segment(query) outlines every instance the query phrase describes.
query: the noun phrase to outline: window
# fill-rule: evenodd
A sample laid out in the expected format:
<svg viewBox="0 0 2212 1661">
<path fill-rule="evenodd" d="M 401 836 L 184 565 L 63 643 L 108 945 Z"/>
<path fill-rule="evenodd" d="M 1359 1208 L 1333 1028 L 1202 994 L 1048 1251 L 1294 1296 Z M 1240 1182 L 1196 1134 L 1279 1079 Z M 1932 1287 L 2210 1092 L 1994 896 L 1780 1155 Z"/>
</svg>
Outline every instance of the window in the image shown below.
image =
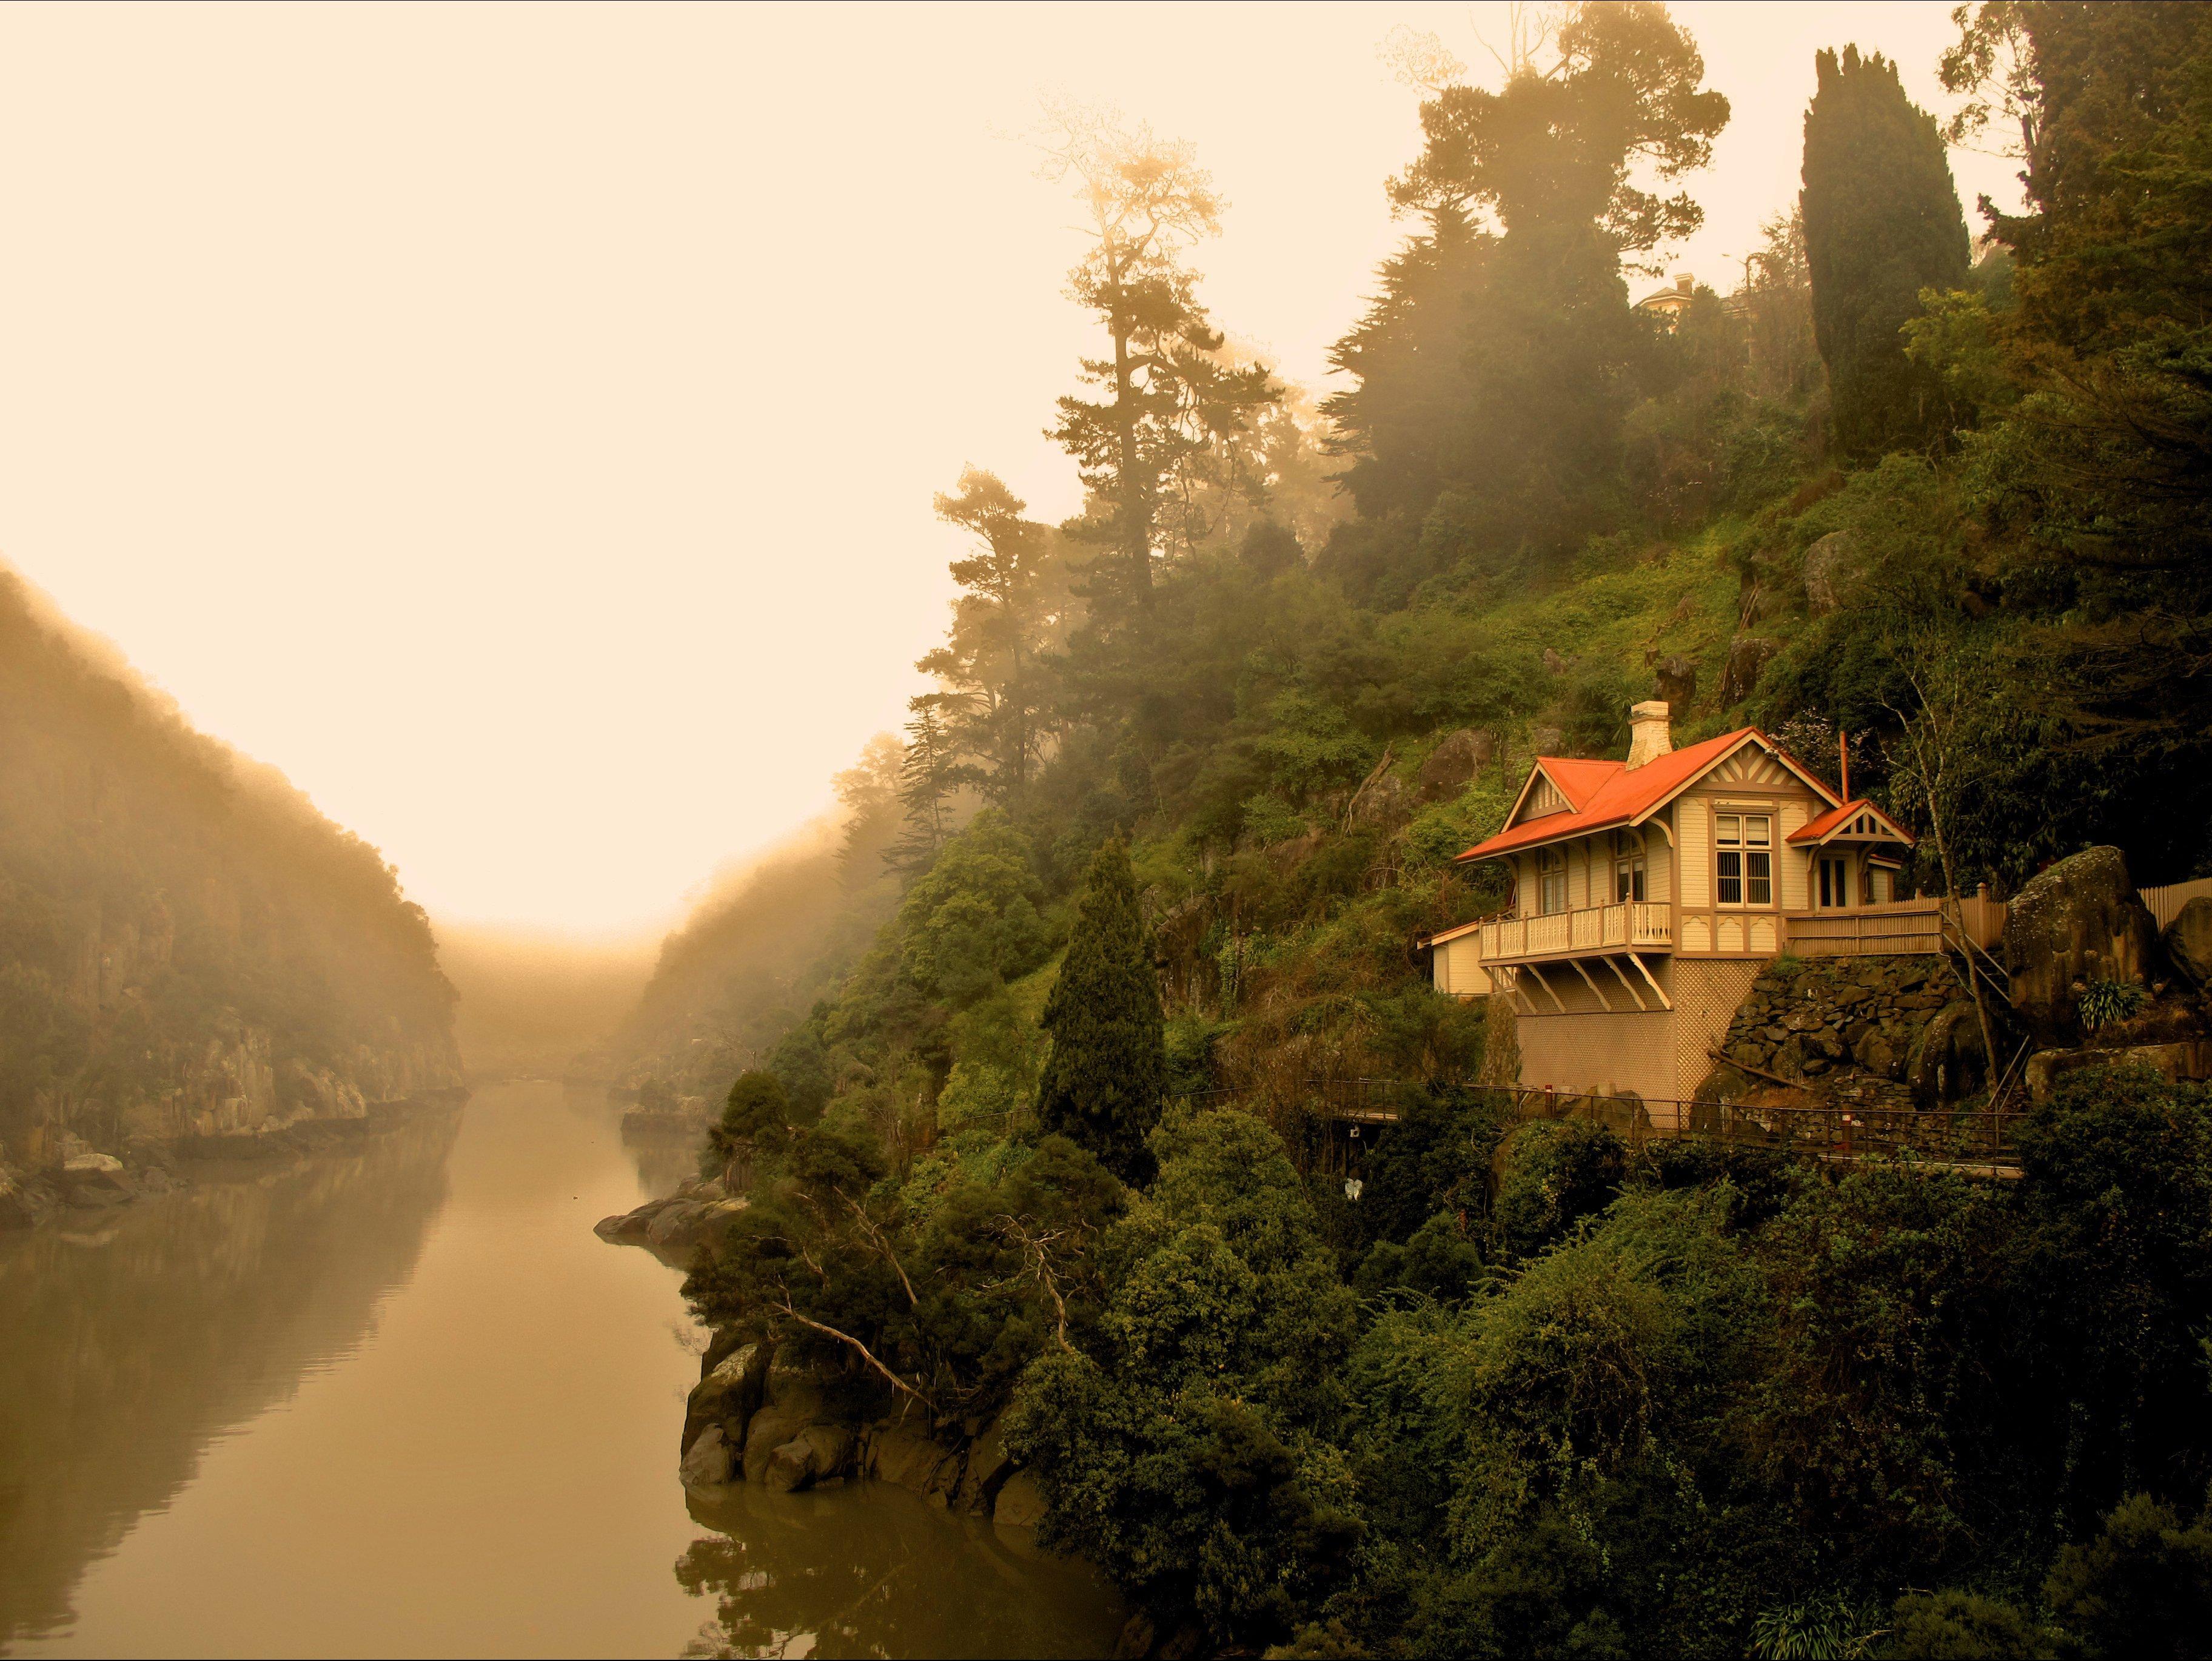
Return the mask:
<svg viewBox="0 0 2212 1661">
<path fill-rule="evenodd" d="M 1539 910 L 1541 914 L 1549 916 L 1567 910 L 1567 867 L 1565 852 L 1553 847 L 1537 850 L 1537 863 L 1539 876 Z"/>
<path fill-rule="evenodd" d="M 1849 904 L 1848 861 L 1843 858 L 1824 857 L 1818 861 L 1817 873 L 1818 904 L 1824 909 L 1841 908 Z"/>
<path fill-rule="evenodd" d="M 1645 897 L 1645 856 L 1643 849 L 1629 832 L 1612 832 L 1613 849 L 1614 896 L 1616 903 L 1631 901 L 1642 902 Z"/>
<path fill-rule="evenodd" d="M 1772 903 L 1771 818 L 1765 815 L 1717 814 L 1716 818 L 1717 901 L 1723 906 L 1770 906 Z"/>
</svg>

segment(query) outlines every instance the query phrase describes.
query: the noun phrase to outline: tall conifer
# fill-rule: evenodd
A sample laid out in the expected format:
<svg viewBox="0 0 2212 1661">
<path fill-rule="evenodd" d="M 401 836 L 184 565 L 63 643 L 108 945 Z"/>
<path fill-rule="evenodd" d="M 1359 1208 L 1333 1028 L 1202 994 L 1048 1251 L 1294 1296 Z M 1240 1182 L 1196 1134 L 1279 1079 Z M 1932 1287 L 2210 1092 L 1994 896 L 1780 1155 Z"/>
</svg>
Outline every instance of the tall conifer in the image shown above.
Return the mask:
<svg viewBox="0 0 2212 1661">
<path fill-rule="evenodd" d="M 1900 328 L 1920 313 L 1921 289 L 1962 288 L 1969 271 L 1969 238 L 1935 119 L 1908 100 L 1892 62 L 1849 47 L 1816 56 L 1817 90 L 1806 115 L 1802 209 L 1816 341 L 1829 373 L 1835 445 L 1844 454 L 1859 458 L 1923 444 L 1936 435 L 1945 403 L 1935 369 L 1908 360 Z"/>
<path fill-rule="evenodd" d="M 1159 991 L 1127 849 L 1118 840 L 1101 848 L 1089 868 L 1065 963 L 1042 1015 L 1052 1046 L 1039 1087 L 1039 1117 L 1046 1131 L 1069 1135 L 1127 1181 L 1150 1174 L 1146 1138 L 1159 1117 L 1165 1086 L 1165 1055 Z"/>
</svg>

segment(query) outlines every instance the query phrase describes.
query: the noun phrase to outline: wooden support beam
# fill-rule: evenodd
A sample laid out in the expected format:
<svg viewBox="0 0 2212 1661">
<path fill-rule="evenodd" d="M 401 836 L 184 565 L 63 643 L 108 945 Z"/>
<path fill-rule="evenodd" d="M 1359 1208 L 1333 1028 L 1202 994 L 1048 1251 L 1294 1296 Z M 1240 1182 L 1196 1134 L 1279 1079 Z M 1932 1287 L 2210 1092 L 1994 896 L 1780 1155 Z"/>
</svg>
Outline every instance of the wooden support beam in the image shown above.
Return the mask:
<svg viewBox="0 0 2212 1661">
<path fill-rule="evenodd" d="M 1629 959 L 1638 969 L 1650 986 L 1663 1008 L 1670 1012 L 1673 1005 L 1650 970 L 1637 953 L 1631 952 L 1626 954 Z"/>
<path fill-rule="evenodd" d="M 1567 1013 L 1564 1001 L 1559 999 L 1555 990 L 1552 989 L 1535 964 L 1532 964 L 1525 965 L 1528 971 L 1552 1000 L 1560 1014 Z M 1535 1013 L 1532 1006 L 1531 1013 Z"/>
<path fill-rule="evenodd" d="M 1613 1013 L 1613 1007 L 1598 987 L 1597 983 L 1583 966 L 1580 959 L 1573 958 L 1569 961 L 1592 991 L 1606 1013 Z"/>
<path fill-rule="evenodd" d="M 1612 957 L 1608 955 L 1601 959 L 1615 976 L 1635 1003 L 1639 1012 L 1648 1013 L 1650 1007 Z"/>
</svg>

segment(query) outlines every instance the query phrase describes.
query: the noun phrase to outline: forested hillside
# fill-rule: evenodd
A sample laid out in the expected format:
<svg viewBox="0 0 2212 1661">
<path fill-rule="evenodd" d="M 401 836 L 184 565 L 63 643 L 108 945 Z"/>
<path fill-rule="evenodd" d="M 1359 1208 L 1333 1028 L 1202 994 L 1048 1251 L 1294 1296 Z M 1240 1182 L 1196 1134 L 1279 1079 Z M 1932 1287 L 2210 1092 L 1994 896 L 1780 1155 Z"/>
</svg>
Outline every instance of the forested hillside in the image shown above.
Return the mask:
<svg viewBox="0 0 2212 1661">
<path fill-rule="evenodd" d="M 358 1116 L 364 1104 L 458 1083 L 450 989 L 438 969 L 430 926 L 374 849 L 328 821 L 278 775 L 198 733 L 104 650 L 77 639 L 11 575 L 0 571 L 0 1158 L 35 1166 L 60 1160 L 68 1135 L 112 1153 L 134 1141 L 255 1132 L 305 1118 Z"/>
<path fill-rule="evenodd" d="M 1754 721 L 1822 767 L 1847 733 L 1854 784 L 1919 833 L 1923 891 L 2010 891 L 2057 856 L 2113 843 L 2142 883 L 2212 872 L 2212 595 L 2205 544 L 2211 447 L 2212 15 L 2201 8 L 1991 3 L 1961 9 L 1954 137 L 2020 145 L 2030 205 L 1975 252 L 1935 116 L 1913 107 L 1874 40 L 1820 55 L 1802 175 L 1735 293 L 1700 288 L 1674 321 L 1632 304 L 1698 214 L 1698 175 L 1729 115 L 1686 33 L 1657 4 L 1568 8 L 1492 89 L 1471 85 L 1439 42 L 1403 41 L 1425 144 L 1388 187 L 1408 233 L 1336 358 L 1350 382 L 1313 417 L 1207 315 L 1193 259 L 1222 210 L 1190 150 L 1104 119 L 1066 114 L 1053 158 L 1095 233 L 1069 290 L 1097 327 L 1054 427 L 1088 490 L 1083 515 L 1046 526 L 986 472 L 955 480 L 937 510 L 974 536 L 954 623 L 907 733 L 885 876 L 859 870 L 817 960 L 726 1020 L 712 1070 L 658 1053 L 731 1101 L 709 1164 L 747 1171 L 752 1203 L 703 1249 L 690 1290 L 716 1324 L 843 1369 L 855 1414 L 917 1408 L 940 1427 L 1003 1421 L 1048 1500 L 1047 1536 L 1108 1567 L 1163 1639 L 1306 1653 L 2183 1653 L 2212 1609 L 2212 1411 L 2198 1337 L 2212 1319 L 2212 1109 L 2200 1087 L 2083 1073 L 2024 1132 L 2025 1177 L 1999 1186 L 1880 1165 L 1838 1172 L 1666 1146 L 1633 1154 L 1601 1127 L 1514 1123 L 1483 1084 L 1512 1078 L 1511 1022 L 1431 991 L 1415 941 L 1499 905 L 1496 879 L 1451 860 L 1498 824 L 1533 752 L 1619 756 L 1632 701 L 1668 697 L 1680 742 Z M 1325 1104 L 1354 1079 L 1399 1107 L 1354 1196 L 1323 1167 Z"/>
</svg>

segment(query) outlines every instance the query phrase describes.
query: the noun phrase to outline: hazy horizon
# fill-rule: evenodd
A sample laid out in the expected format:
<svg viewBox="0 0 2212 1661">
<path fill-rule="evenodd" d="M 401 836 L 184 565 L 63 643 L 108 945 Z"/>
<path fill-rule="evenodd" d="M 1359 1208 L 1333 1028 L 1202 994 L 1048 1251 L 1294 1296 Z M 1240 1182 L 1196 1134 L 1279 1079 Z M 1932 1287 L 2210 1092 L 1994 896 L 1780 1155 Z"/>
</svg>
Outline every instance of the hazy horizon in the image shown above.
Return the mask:
<svg viewBox="0 0 2212 1661">
<path fill-rule="evenodd" d="M 1375 48 L 1396 25 L 1433 31 L 1483 79 L 1502 4 L 1246 9 L 1178 8 L 1173 53 L 1158 50 L 1158 9 L 246 7 L 11 9 L 0 15 L 0 192 L 21 251 L 6 270 L 0 556 L 172 697 L 197 727 L 283 772 L 327 814 L 377 846 L 441 925 L 609 946 L 664 929 L 729 870 L 801 830 L 868 736 L 896 725 L 942 625 L 958 537 L 932 520 L 929 499 L 969 463 L 995 468 L 1048 519 L 1077 508 L 1073 466 L 1042 432 L 1091 338 L 1061 291 L 1078 236 L 1022 136 L 1045 92 L 1109 105 L 1195 146 L 1231 203 L 1224 235 L 1194 255 L 1215 320 L 1312 389 L 1397 240 L 1381 184 L 1416 153 L 1418 93 L 1395 83 Z M 1727 289 L 1761 221 L 1792 200 L 1814 50 L 1850 41 L 1896 57 L 1912 95 L 1940 110 L 1932 64 L 1954 30 L 1942 5 L 1675 6 L 1735 110 L 1710 171 L 1686 180 L 1708 222 L 1667 265 Z M 1960 196 L 2013 198 L 2011 163 L 1954 152 Z"/>
</svg>

